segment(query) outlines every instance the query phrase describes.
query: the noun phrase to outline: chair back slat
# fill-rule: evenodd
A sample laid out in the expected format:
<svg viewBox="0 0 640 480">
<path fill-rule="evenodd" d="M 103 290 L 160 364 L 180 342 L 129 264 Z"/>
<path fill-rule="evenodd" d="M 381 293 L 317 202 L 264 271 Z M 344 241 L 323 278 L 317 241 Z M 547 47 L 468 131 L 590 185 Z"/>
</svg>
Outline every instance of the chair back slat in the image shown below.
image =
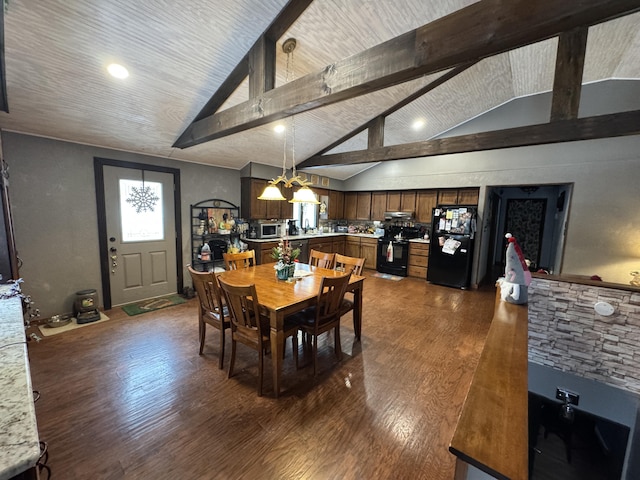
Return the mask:
<svg viewBox="0 0 640 480">
<path fill-rule="evenodd" d="M 243 268 L 247 268 L 251 267 L 255 265 L 255 250 L 248 250 L 248 251 L 236 253 L 223 253 L 223 257 L 225 264 L 226 270 L 235 270 Z"/>
<path fill-rule="evenodd" d="M 332 269 L 335 257 L 335 253 L 330 253 L 318 251 L 312 249 L 309 254 L 309 265 L 318 267 L 323 268 Z"/>
<path fill-rule="evenodd" d="M 341 315 L 341 306 L 350 280 L 351 272 L 349 272 L 344 275 L 336 277 L 323 277 L 318 296 L 316 312 L 316 322 L 319 327 L 324 324 L 337 320 Z"/>
<path fill-rule="evenodd" d="M 201 272 L 197 271 L 190 266 L 186 266 L 189 272 L 192 280 L 193 287 L 197 294 L 200 307 L 203 312 L 219 313 L 223 305 L 222 300 L 222 294 L 218 282 L 216 274 L 213 272 Z"/>
<path fill-rule="evenodd" d="M 260 312 L 257 294 L 253 284 L 239 286 L 227 284 L 222 280 L 220 280 L 220 286 L 225 298 L 228 307 L 232 325 L 232 330 L 240 331 L 247 335 L 253 335 L 258 336 L 262 335 L 262 325 L 260 321 Z"/>
<path fill-rule="evenodd" d="M 335 253 L 335 269 L 341 271 L 350 271 L 354 274 L 360 276 L 362 275 L 362 271 L 364 267 L 365 258 L 361 258 L 351 257 Z"/>
</svg>

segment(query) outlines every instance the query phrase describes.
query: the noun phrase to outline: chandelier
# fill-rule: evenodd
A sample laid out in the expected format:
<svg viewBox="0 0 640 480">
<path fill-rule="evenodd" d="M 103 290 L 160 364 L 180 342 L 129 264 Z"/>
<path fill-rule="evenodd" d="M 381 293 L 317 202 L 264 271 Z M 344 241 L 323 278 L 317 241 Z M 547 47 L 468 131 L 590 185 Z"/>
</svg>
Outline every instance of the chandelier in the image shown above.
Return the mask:
<svg viewBox="0 0 640 480">
<path fill-rule="evenodd" d="M 287 152 L 287 134 L 285 130 L 284 141 L 282 174 L 276 178 L 269 181 L 267 186 L 258 199 L 263 200 L 275 200 L 282 201 L 287 199 L 282 194 L 278 185 L 282 182 L 285 188 L 292 188 L 296 183 L 301 187 L 296 191 L 289 203 L 311 203 L 318 204 L 320 203 L 313 192 L 309 187 L 312 183 L 304 179 L 296 173 L 295 152 L 295 119 L 293 115 L 290 117 L 292 177 L 288 178 L 286 174 Z M 289 81 L 289 75 L 293 68 L 293 52 L 296 46 L 296 40 L 293 38 L 288 38 L 283 44 L 282 48 L 287 56 L 285 84 Z"/>
</svg>

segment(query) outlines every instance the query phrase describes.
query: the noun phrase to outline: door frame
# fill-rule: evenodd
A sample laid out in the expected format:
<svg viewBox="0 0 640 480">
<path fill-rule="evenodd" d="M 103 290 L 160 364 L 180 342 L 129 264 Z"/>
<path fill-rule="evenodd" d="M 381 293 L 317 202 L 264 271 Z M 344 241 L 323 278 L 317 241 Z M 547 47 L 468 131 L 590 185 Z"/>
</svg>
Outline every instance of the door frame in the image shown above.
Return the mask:
<svg viewBox="0 0 640 480">
<path fill-rule="evenodd" d="M 111 282 L 107 234 L 106 205 L 104 183 L 104 166 L 110 166 L 140 170 L 144 170 L 171 174 L 173 176 L 174 196 L 175 237 L 177 292 L 182 292 L 184 285 L 182 262 L 182 233 L 181 208 L 180 169 L 158 166 L 142 163 L 94 157 L 94 171 L 96 198 L 101 275 L 102 285 L 102 297 L 105 311 L 112 307 L 111 290 Z"/>
</svg>

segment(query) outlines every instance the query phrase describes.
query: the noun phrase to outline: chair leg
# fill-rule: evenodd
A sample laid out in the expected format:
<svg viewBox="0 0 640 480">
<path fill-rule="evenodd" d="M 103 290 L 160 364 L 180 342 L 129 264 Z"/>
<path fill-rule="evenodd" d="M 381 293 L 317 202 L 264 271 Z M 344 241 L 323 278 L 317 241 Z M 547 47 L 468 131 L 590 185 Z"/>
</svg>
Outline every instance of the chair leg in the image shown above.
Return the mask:
<svg viewBox="0 0 640 480">
<path fill-rule="evenodd" d="M 292 343 L 293 355 L 295 363 L 296 369 L 298 368 L 298 333 L 296 330 L 296 332 L 292 337 Z"/>
<path fill-rule="evenodd" d="M 341 361 L 342 359 L 341 341 L 340 336 L 340 325 L 338 324 L 335 328 L 335 353 L 338 360 Z"/>
<path fill-rule="evenodd" d="M 315 333 L 313 336 L 313 372 L 314 378 L 317 374 L 317 349 L 318 337 Z"/>
<path fill-rule="evenodd" d="M 259 359 L 258 382 L 258 386 L 257 390 L 258 396 L 262 396 L 263 378 L 263 367 L 264 353 L 261 347 L 258 349 Z"/>
<path fill-rule="evenodd" d="M 225 350 L 225 333 L 224 324 L 221 325 L 220 334 L 220 350 L 219 365 L 219 369 L 223 369 L 224 356 Z"/>
<path fill-rule="evenodd" d="M 199 335 L 200 343 L 199 354 L 202 355 L 203 353 L 204 342 L 205 340 L 206 324 L 200 320 L 199 325 Z"/>
<path fill-rule="evenodd" d="M 228 373 L 228 378 L 231 378 L 234 366 L 235 361 L 236 349 L 236 341 L 233 337 L 232 333 L 231 355 Z"/>
</svg>

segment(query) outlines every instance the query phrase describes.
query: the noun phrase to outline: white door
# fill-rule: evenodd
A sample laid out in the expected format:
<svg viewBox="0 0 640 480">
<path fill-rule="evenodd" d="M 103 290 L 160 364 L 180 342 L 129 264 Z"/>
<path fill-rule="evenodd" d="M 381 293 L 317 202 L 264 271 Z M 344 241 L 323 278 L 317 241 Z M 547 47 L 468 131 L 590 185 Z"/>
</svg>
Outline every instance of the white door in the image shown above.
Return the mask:
<svg viewBox="0 0 640 480">
<path fill-rule="evenodd" d="M 109 251 L 110 287 L 112 306 L 120 305 L 149 298 L 175 293 L 177 289 L 176 266 L 176 236 L 173 193 L 174 195 L 173 175 L 166 173 L 104 165 L 104 181 L 106 214 L 107 244 Z"/>
</svg>

